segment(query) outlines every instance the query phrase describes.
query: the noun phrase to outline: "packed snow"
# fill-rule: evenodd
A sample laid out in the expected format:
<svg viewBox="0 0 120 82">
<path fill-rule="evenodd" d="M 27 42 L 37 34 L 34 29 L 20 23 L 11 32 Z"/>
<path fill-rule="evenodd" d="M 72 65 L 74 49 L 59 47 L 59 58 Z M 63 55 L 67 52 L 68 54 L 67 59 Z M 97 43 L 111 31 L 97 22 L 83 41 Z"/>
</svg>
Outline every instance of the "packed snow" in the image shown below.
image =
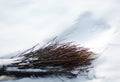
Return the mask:
<svg viewBox="0 0 120 82">
<path fill-rule="evenodd" d="M 23 82 L 27 81 L 32 82 L 82 82 L 120 82 L 120 49 L 120 27 L 120 23 L 119 25 L 120 19 L 120 1 L 118 0 L 64 0 L 9 0 L 11 1 L 5 0 L 0 0 L 0 42 L 0 65 L 4 65 L 12 63 L 17 62 L 18 59 L 9 59 L 10 56 L 13 56 L 18 54 L 18 52 L 21 52 L 27 49 L 28 49 L 38 43 L 41 45 L 45 43 L 51 38 L 58 36 L 59 39 L 65 41 L 72 41 L 83 46 L 90 48 L 90 50 L 95 52 L 95 53 L 99 55 L 99 57 L 94 63 L 94 69 L 89 72 L 89 76 L 88 77 L 82 76 L 77 76 L 79 77 L 73 79 L 69 79 L 64 77 L 59 77 L 37 78 L 30 78 L 16 79 L 15 77 L 5 76 L 0 76 L 0 82 L 4 81 L 5 82 Z M 27 70 L 32 72 L 32 69 Z M 15 70 L 13 69 L 7 69 L 10 70 Z"/>
</svg>

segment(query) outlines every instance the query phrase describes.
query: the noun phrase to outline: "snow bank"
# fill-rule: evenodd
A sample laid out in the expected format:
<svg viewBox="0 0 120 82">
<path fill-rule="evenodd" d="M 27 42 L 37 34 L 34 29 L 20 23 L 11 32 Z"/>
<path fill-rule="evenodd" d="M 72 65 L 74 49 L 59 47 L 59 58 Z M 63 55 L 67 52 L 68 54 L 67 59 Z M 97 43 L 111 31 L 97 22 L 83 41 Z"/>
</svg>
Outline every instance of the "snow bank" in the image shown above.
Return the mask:
<svg viewBox="0 0 120 82">
<path fill-rule="evenodd" d="M 65 82 L 120 82 L 119 77 L 120 79 L 120 63 L 119 65 L 120 59 L 119 54 L 120 54 L 119 50 L 120 46 L 119 47 L 120 41 L 119 36 L 115 36 L 114 41 L 111 41 L 111 36 L 113 37 L 114 36 L 116 32 L 120 33 L 120 28 L 119 30 L 120 24 L 119 25 L 120 19 L 120 5 L 119 7 L 120 1 L 118 0 L 89 0 L 91 1 L 85 0 L 43 0 L 18 0 L 13 0 L 9 1 L 5 0 L 0 0 L 0 35 L 0 57 L 6 56 L 3 54 L 6 54 L 17 51 L 22 49 L 24 50 L 29 48 L 37 43 L 43 43 L 47 41 L 47 39 L 53 37 L 57 35 L 61 35 L 64 31 L 73 27 L 75 26 L 73 25 L 78 25 L 76 30 L 75 28 L 75 34 L 73 31 L 74 29 L 68 30 L 72 35 L 67 39 L 69 40 L 70 39 L 79 42 L 80 38 L 81 37 L 83 42 L 81 43 L 88 42 L 88 43 L 84 45 L 88 46 L 90 43 L 89 47 L 95 48 L 94 51 L 101 49 L 101 44 L 101 43 L 106 45 L 102 45 L 103 48 L 105 49 L 99 52 L 98 52 L 101 56 L 96 63 L 96 67 L 95 68 L 91 73 L 95 72 L 96 76 L 96 78 L 90 80 L 83 77 L 79 77 L 75 79 L 67 79 L 63 77 L 57 78 L 44 78 L 34 79 L 26 78 L 18 80 L 14 80 L 14 82 L 22 82 L 26 81 L 33 82 L 63 82 L 63 78 Z M 2 59 L 0 59 L 0 65 L 7 64 L 14 62 L 14 60 Z M 79 18 L 81 18 L 81 23 L 79 24 L 75 22 L 74 21 Z M 9 79 L 9 77 L 4 76 L 0 76 L 1 82 L 2 80 L 3 79 Z M 92 13 L 92 16 L 87 14 L 88 17 L 85 16 L 86 11 Z M 79 25 L 81 25 L 83 30 L 79 29 Z M 80 17 L 84 15 L 86 19 L 84 21 L 84 17 Z M 11 81 L 5 81 L 8 82 L 13 82 L 13 80 L 9 80 Z M 89 35 L 92 38 L 87 39 Z M 96 48 L 95 47 L 99 45 L 99 46 L 100 47 Z M 90 25 L 89 29 L 87 27 Z M 86 34 L 86 30 L 87 32 L 89 34 Z M 79 35 L 80 32 L 82 36 Z M 93 38 L 93 35 L 97 35 L 95 36 Z M 117 29 L 117 31 L 115 30 L 113 29 Z M 93 45 L 90 44 L 92 43 Z"/>
</svg>

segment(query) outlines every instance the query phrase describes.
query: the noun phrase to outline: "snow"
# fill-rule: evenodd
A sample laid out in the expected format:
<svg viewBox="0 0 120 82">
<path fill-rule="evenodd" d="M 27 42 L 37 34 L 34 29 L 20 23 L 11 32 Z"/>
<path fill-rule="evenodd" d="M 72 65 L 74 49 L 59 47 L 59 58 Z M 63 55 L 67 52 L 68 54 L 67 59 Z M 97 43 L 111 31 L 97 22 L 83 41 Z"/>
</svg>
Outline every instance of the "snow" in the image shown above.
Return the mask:
<svg viewBox="0 0 120 82">
<path fill-rule="evenodd" d="M 33 46 L 38 43 L 44 44 L 50 38 L 59 35 L 59 38 L 63 37 L 65 38 L 61 38 L 65 41 L 73 41 L 84 46 L 89 47 L 89 48 L 100 56 L 94 63 L 95 67 L 94 69 L 89 72 L 89 76 L 88 77 L 82 76 L 78 76 L 78 77 L 74 79 L 70 79 L 63 77 L 59 77 L 37 78 L 25 78 L 16 80 L 16 78 L 7 76 L 0 76 L 0 82 L 2 81 L 9 82 L 23 82 L 27 81 L 32 82 L 82 82 L 120 82 L 120 55 L 119 57 L 120 51 L 119 53 L 120 45 L 120 23 L 119 25 L 120 19 L 120 1 L 118 0 L 89 0 L 91 1 L 85 0 L 13 0 L 9 1 L 5 0 L 0 0 L 0 42 L 0 65 L 4 65 L 8 64 L 13 63 L 19 59 L 9 59 L 5 57 L 9 57 L 14 55 L 12 54 L 8 55 L 5 55 L 11 53 L 21 50 L 22 51 L 27 49 Z M 32 72 L 32 69 L 27 70 Z M 14 69 L 10 69 L 8 70 L 12 70 Z M 34 70 L 37 71 L 39 70 Z"/>
<path fill-rule="evenodd" d="M 11 59 L 9 58 L 0 58 L 0 66 L 3 65 L 7 65 L 15 62 L 19 62 L 20 60 L 21 58 L 22 60 L 22 57 L 18 57 L 16 58 Z"/>
<path fill-rule="evenodd" d="M 12 67 L 11 69 L 10 67 L 5 70 L 10 71 L 20 71 L 33 72 L 39 72 L 41 71 L 44 72 L 48 70 L 36 69 L 23 69 L 21 70 L 16 67 Z"/>
</svg>

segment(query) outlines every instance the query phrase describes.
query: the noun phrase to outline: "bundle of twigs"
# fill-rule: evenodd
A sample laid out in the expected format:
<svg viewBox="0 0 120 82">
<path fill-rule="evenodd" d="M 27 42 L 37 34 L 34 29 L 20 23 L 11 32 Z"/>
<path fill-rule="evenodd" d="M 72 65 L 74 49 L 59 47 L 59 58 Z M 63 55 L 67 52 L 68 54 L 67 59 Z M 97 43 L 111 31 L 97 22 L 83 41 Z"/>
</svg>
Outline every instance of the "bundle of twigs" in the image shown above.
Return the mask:
<svg viewBox="0 0 120 82">
<path fill-rule="evenodd" d="M 33 76 L 37 77 L 41 76 L 40 77 L 52 75 L 64 75 L 68 77 L 75 77 L 79 74 L 84 72 L 88 72 L 90 67 L 92 64 L 92 60 L 96 59 L 95 58 L 95 54 L 87 49 L 89 48 L 79 47 L 79 45 L 75 45 L 74 43 L 70 42 L 63 43 L 55 40 L 53 40 L 51 41 L 45 45 L 38 49 L 34 50 L 35 46 L 34 47 L 19 55 L 19 57 L 23 57 L 20 59 L 19 58 L 19 62 L 16 62 L 6 66 L 4 66 L 4 70 L 2 74 L 7 75 L 12 75 L 18 77 L 29 77 Z M 40 69 L 40 71 L 27 71 L 27 69 L 32 69 L 32 70 L 36 69 Z M 7 68 L 16 68 L 20 70 L 7 70 Z M 75 73 L 73 72 L 77 70 L 79 72 Z M 13 58 L 15 58 L 14 56 Z"/>
</svg>

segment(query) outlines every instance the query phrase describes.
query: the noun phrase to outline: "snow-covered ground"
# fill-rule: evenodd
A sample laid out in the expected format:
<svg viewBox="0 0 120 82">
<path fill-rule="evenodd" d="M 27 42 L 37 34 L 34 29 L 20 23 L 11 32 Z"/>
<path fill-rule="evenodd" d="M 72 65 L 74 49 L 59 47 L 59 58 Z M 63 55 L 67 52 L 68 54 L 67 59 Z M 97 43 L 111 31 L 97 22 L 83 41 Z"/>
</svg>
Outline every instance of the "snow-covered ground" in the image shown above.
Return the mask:
<svg viewBox="0 0 120 82">
<path fill-rule="evenodd" d="M 116 82 L 120 82 L 120 55 L 119 57 L 120 51 L 120 35 L 120 23 L 120 1 L 118 0 L 9 0 L 0 0 L 0 65 L 7 64 L 12 62 L 15 60 L 9 60 L 4 58 L 10 56 L 11 56 L 16 53 L 13 53 L 20 50 L 22 51 L 31 47 L 38 43 L 44 44 L 49 39 L 59 35 L 58 39 L 62 39 L 65 41 L 72 41 L 83 46 L 89 47 L 91 50 L 100 55 L 99 59 L 95 62 L 95 66 L 94 70 L 89 73 L 89 80 L 84 77 L 79 76 L 75 79 L 69 79 L 62 77 L 54 78 L 44 78 L 34 79 L 26 78 L 18 80 L 9 80 L 5 82 L 22 82 L 26 81 L 33 82 L 62 82 L 64 79 L 64 82 Z M 10 79 L 16 79 L 13 77 L 0 76 L 0 82 L 3 80 Z M 95 74 L 95 78 L 91 78 L 93 73 Z"/>
</svg>

